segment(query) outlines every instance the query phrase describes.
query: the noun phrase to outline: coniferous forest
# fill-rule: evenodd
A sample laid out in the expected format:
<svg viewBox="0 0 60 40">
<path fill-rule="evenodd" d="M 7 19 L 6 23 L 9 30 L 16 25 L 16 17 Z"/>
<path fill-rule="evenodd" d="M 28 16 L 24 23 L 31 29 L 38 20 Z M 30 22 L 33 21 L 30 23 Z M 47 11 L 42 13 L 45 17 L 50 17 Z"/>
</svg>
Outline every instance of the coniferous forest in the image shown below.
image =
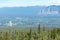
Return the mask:
<svg viewBox="0 0 60 40">
<path fill-rule="evenodd" d="M 60 28 L 57 28 L 58 27 L 46 28 L 46 27 L 41 27 L 39 24 L 37 28 L 32 28 L 32 27 L 29 27 L 29 30 L 27 28 L 25 30 L 17 30 L 17 29 L 12 28 L 10 29 L 10 28 L 7 28 L 2 30 L 0 29 L 0 40 L 60 40 Z M 19 28 L 19 29 L 22 29 L 22 28 Z M 3 30 L 5 30 L 4 32 Z M 14 29 L 14 30 L 13 29 Z M 7 31 L 6 31 L 7 30 Z"/>
</svg>

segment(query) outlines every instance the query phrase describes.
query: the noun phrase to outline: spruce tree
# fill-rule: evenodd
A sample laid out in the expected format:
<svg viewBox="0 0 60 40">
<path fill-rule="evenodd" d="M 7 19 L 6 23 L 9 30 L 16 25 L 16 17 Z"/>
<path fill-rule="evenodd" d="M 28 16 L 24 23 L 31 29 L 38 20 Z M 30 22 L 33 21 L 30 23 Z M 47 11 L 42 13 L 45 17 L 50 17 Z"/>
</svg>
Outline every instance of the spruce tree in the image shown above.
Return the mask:
<svg viewBox="0 0 60 40">
<path fill-rule="evenodd" d="M 0 40 L 2 40 L 2 32 L 0 32 Z"/>
<path fill-rule="evenodd" d="M 9 35 L 7 31 L 5 34 L 5 40 L 9 40 Z"/>
<path fill-rule="evenodd" d="M 34 40 L 32 34 L 32 28 L 30 28 L 29 35 L 29 40 Z"/>
<path fill-rule="evenodd" d="M 40 29 L 40 25 L 39 23 L 37 32 L 40 34 L 41 28 Z"/>
<path fill-rule="evenodd" d="M 55 27 L 52 31 L 51 29 L 51 38 L 54 39 L 56 38 L 56 30 Z"/>
</svg>

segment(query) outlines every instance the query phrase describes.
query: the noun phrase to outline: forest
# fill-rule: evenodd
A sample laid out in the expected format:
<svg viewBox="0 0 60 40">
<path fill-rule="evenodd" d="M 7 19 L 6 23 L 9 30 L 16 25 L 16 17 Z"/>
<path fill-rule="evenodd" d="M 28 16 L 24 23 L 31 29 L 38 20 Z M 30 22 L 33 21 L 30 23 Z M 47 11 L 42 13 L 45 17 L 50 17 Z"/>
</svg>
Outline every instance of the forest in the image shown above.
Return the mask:
<svg viewBox="0 0 60 40">
<path fill-rule="evenodd" d="M 21 28 L 20 27 L 18 31 L 18 29 L 10 28 L 5 28 L 7 29 L 3 28 L 2 27 L 2 31 L 0 28 L 0 40 L 60 40 L 60 27 L 54 27 L 50 28 L 42 27 L 39 25 L 35 28 L 33 27 L 29 27 L 24 30 Z M 29 29 L 28 30 L 28 28 L 29 28 Z M 13 31 L 13 29 L 14 29 L 14 30 Z M 23 30 L 20 30 L 21 29 Z"/>
</svg>

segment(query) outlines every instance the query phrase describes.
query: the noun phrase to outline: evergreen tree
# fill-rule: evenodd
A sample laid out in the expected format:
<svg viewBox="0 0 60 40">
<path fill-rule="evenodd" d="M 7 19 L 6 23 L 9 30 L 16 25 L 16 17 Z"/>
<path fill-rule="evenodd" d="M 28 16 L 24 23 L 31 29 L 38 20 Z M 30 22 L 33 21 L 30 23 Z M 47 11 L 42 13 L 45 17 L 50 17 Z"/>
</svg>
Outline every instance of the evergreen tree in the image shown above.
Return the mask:
<svg viewBox="0 0 60 40">
<path fill-rule="evenodd" d="M 0 40 L 2 40 L 2 32 L 0 32 Z"/>
<path fill-rule="evenodd" d="M 51 29 L 51 38 L 54 39 L 56 38 L 56 30 L 55 27 L 52 31 Z"/>
<path fill-rule="evenodd" d="M 18 33 L 15 29 L 15 40 L 18 40 L 18 36 L 19 38 Z"/>
<path fill-rule="evenodd" d="M 37 32 L 40 34 L 41 28 L 40 29 L 40 25 L 39 23 Z"/>
<path fill-rule="evenodd" d="M 30 27 L 29 36 L 29 40 L 34 40 L 32 33 L 32 29 Z"/>
<path fill-rule="evenodd" d="M 5 40 L 9 40 L 9 35 L 7 31 L 5 34 Z"/>
<path fill-rule="evenodd" d="M 15 36 L 13 31 L 11 35 L 11 40 L 14 40 Z"/>
</svg>

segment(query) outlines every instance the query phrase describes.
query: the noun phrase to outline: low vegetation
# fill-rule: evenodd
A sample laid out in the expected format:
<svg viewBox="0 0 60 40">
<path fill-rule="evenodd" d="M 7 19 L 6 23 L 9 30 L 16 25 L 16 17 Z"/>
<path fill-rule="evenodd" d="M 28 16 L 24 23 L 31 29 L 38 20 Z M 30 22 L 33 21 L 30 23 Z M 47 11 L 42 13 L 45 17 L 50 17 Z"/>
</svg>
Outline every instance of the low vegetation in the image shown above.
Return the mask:
<svg viewBox="0 0 60 40">
<path fill-rule="evenodd" d="M 60 28 L 55 27 L 51 28 L 41 27 L 40 26 L 39 24 L 38 27 L 33 29 L 32 27 L 29 27 L 29 29 L 26 28 L 26 29 L 22 31 L 23 30 L 19 30 L 22 28 L 16 29 L 13 28 L 11 29 L 9 28 L 8 28 L 1 30 L 0 28 L 0 40 L 60 40 Z M 14 29 L 15 30 L 11 30 L 13 29 Z"/>
</svg>

